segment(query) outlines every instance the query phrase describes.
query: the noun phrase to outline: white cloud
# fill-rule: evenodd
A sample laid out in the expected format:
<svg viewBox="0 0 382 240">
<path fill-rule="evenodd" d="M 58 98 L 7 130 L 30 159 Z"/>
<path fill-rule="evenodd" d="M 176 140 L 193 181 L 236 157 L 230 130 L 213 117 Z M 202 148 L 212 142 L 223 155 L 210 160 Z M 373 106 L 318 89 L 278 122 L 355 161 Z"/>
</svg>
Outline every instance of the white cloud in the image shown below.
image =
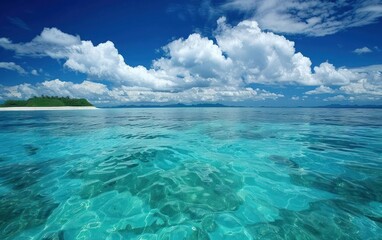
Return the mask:
<svg viewBox="0 0 382 240">
<path fill-rule="evenodd" d="M 322 86 L 320 86 L 313 90 L 308 91 L 304 94 L 312 95 L 317 94 L 323 94 L 334 93 L 334 90 L 329 87 L 321 85 Z"/>
<path fill-rule="evenodd" d="M 144 66 L 131 67 L 124 62 L 124 58 L 120 55 L 112 42 L 110 41 L 94 46 L 91 41 L 82 41 L 81 45 L 76 45 L 69 48 L 69 52 L 66 57 L 68 59 L 64 65 L 73 70 L 88 74 L 88 75 L 102 79 L 106 79 L 115 83 L 133 86 L 147 87 L 160 90 L 164 90 L 172 88 L 176 85 L 173 81 L 165 78 L 168 76 L 161 76 L 152 70 L 147 70 Z"/>
<path fill-rule="evenodd" d="M 181 87 L 186 88 L 197 86 L 217 86 L 222 85 L 222 81 L 226 83 L 230 81 L 229 76 L 226 75 L 227 71 L 233 67 L 232 59 L 224 57 L 222 50 L 211 40 L 200 35 L 200 34 L 195 33 L 190 35 L 187 39 L 178 39 L 171 42 L 163 48 L 165 52 L 166 56 L 154 61 L 153 65 L 156 75 L 161 74 L 175 83 L 177 88 Z"/>
<path fill-rule="evenodd" d="M 282 95 L 269 92 L 264 90 L 248 88 L 222 87 L 194 87 L 181 92 L 154 92 L 148 89 L 139 89 L 128 87 L 122 87 L 111 90 L 111 95 L 113 96 L 121 102 L 181 102 L 185 103 L 194 102 L 216 102 L 225 101 L 238 102 L 246 100 L 250 100 L 255 101 L 269 99 L 276 99 L 284 96 Z"/>
<path fill-rule="evenodd" d="M 358 54 L 358 55 L 372 52 L 372 50 L 367 47 L 361 47 L 363 48 L 358 48 L 353 51 L 354 53 Z"/>
<path fill-rule="evenodd" d="M 13 98 L 24 99 L 29 98 L 33 96 L 46 95 L 62 96 L 79 97 L 85 97 L 93 99 L 100 97 L 104 94 L 108 92 L 106 85 L 98 83 L 87 81 L 77 84 L 70 82 L 66 82 L 55 79 L 56 80 L 46 81 L 33 85 L 28 83 L 12 86 L 3 86 L 0 90 L 0 99 L 6 99 Z"/>
<path fill-rule="evenodd" d="M 0 46 L 6 49 L 13 50 L 18 56 L 48 56 L 55 59 L 66 59 L 64 66 L 76 71 L 88 74 L 91 76 L 109 80 L 118 83 L 122 82 L 127 85 L 150 87 L 154 89 L 167 89 L 175 85 L 171 81 L 157 77 L 143 66 L 132 67 L 126 64 L 123 58 L 118 52 L 113 43 L 110 41 L 94 46 L 91 41 L 81 41 L 79 37 L 64 33 L 55 28 L 45 28 L 40 35 L 34 38 L 31 42 L 16 44 L 5 38 L 0 38 Z"/>
<path fill-rule="evenodd" d="M 346 94 L 354 97 L 354 99 L 360 99 L 377 100 L 382 99 L 382 65 L 370 65 L 372 66 L 361 67 L 359 68 L 349 69 L 352 73 L 358 76 L 355 80 L 351 81 L 350 83 L 340 87 L 339 90 Z"/>
<path fill-rule="evenodd" d="M 39 74 L 37 70 L 35 69 L 34 68 L 31 72 L 32 75 L 38 76 Z"/>
<path fill-rule="evenodd" d="M 296 96 L 292 96 L 291 99 L 291 100 L 296 101 L 300 100 L 300 97 Z"/>
<path fill-rule="evenodd" d="M 347 99 L 344 95 L 335 95 L 337 96 L 329 97 L 322 100 L 326 101 L 343 101 Z"/>
<path fill-rule="evenodd" d="M 93 79 L 110 81 L 118 85 L 145 87 L 157 90 L 167 90 L 178 91 L 194 87 L 225 86 L 244 86 L 251 83 L 273 84 L 280 83 L 286 84 L 295 83 L 312 85 L 316 83 L 311 77 L 310 60 L 301 54 L 295 52 L 294 43 L 281 36 L 261 31 L 256 22 L 252 21 L 244 21 L 233 27 L 226 24 L 222 17 L 219 21 L 219 28 L 216 35 L 217 45 L 210 39 L 203 37 L 199 34 L 192 34 L 186 39 L 179 39 L 175 40 L 164 47 L 165 56 L 153 62 L 153 69 L 147 69 L 142 66 L 132 67 L 125 63 L 123 58 L 115 47 L 113 42 L 109 41 L 95 45 L 90 41 L 81 40 L 80 37 L 64 33 L 55 28 L 45 28 L 41 34 L 28 43 L 13 43 L 8 39 L 0 38 L 0 46 L 6 49 L 13 50 L 18 56 L 48 56 L 55 59 L 65 59 L 64 67 L 87 74 Z M 240 49 L 233 49 L 230 39 L 240 45 Z"/>
<path fill-rule="evenodd" d="M 348 85 L 344 86 L 341 87 L 340 90 L 347 94 L 352 95 L 364 95 L 368 96 L 372 95 L 376 96 L 380 98 L 382 97 L 382 87 L 380 84 L 378 85 L 373 84 L 367 81 L 367 79 L 362 79 L 360 80 L 352 83 Z"/>
<path fill-rule="evenodd" d="M 318 80 L 321 84 L 330 85 L 344 85 L 348 84 L 352 81 L 357 79 L 358 77 L 355 73 L 349 70 L 350 69 L 342 68 L 336 69 L 333 65 L 327 62 L 323 62 L 325 63 L 322 63 L 318 66 L 314 67 L 314 78 Z"/>
<path fill-rule="evenodd" d="M 319 67 L 315 68 L 315 74 L 318 79 L 321 79 L 324 84 L 334 86 L 341 86 L 335 91 L 350 96 L 348 100 L 357 99 L 364 99 L 375 100 L 382 99 L 382 65 L 374 65 L 363 67 L 348 69 L 345 68 L 335 69 L 334 66 L 328 63 L 323 63 Z M 320 92 L 333 93 L 328 87 L 321 87 L 321 86 L 314 91 L 309 91 L 311 94 Z M 327 101 L 333 99 L 331 98 L 326 98 Z M 305 94 L 309 94 L 308 92 Z"/>
<path fill-rule="evenodd" d="M 56 28 L 44 28 L 41 34 L 35 37 L 31 42 L 25 43 L 14 43 L 10 40 L 6 38 L 0 38 L 0 46 L 4 48 L 9 50 L 13 50 L 18 56 L 49 56 L 56 59 L 60 58 L 64 58 L 68 53 L 72 46 L 80 45 L 81 41 L 79 37 L 64 33 Z"/>
<path fill-rule="evenodd" d="M 113 42 L 109 41 L 95 45 L 90 41 L 81 40 L 80 37 L 64 33 L 55 28 L 46 28 L 30 42 L 24 43 L 13 43 L 8 39 L 0 37 L 0 47 L 14 51 L 19 57 L 24 56 L 36 57 L 46 56 L 56 59 L 63 59 L 65 67 L 75 71 L 87 74 L 89 80 L 79 84 L 57 80 L 56 82 L 49 81 L 33 85 L 21 85 L 9 87 L 1 93 L 3 97 L 8 96 L 22 97 L 36 93 L 50 95 L 63 95 L 76 96 L 121 102 L 142 100 L 147 102 L 180 101 L 229 101 L 256 100 L 282 97 L 282 95 L 247 87 L 256 84 L 282 86 L 289 85 L 318 86 L 315 90 L 309 91 L 305 94 L 334 93 L 333 86 L 338 94 L 370 96 L 378 96 L 378 91 L 372 91 L 370 86 L 379 89 L 382 84 L 381 65 L 350 69 L 344 67 L 338 68 L 328 62 L 322 63 L 312 69 L 312 64 L 309 58 L 296 51 L 294 43 L 283 36 L 261 30 L 256 21 L 243 21 L 234 26 L 228 25 L 224 17 L 218 20 L 218 27 L 214 34 L 215 39 L 206 38 L 197 33 L 192 34 L 185 38 L 176 39 L 163 47 L 164 54 L 161 58 L 154 60 L 151 69 L 143 66 L 131 66 L 126 63 Z M 101 82 L 108 82 L 109 88 Z M 31 74 L 39 73 L 33 69 Z M 362 84 L 366 90 L 360 90 Z"/>
<path fill-rule="evenodd" d="M 312 0 L 302 1 L 304 0 L 260 0 L 256 1 L 250 0 L 227 0 L 221 7 L 226 11 L 238 11 L 243 12 L 252 16 L 254 20 L 258 21 L 261 27 L 275 32 L 293 34 L 301 34 L 313 36 L 323 36 L 333 34 L 348 28 L 362 26 L 374 23 L 382 16 L 382 5 L 380 0 L 373 0 L 349 1 L 344 0 L 338 1 Z"/>
<path fill-rule="evenodd" d="M 55 59 L 66 59 L 64 66 L 75 71 L 87 74 L 93 79 L 109 81 L 119 85 L 146 87 L 156 90 L 173 90 L 177 91 L 197 87 L 222 86 L 245 86 L 252 83 L 269 84 L 292 84 L 315 85 L 320 83 L 312 77 L 310 59 L 295 51 L 294 42 L 288 40 L 282 36 L 262 31 L 255 21 L 244 21 L 233 27 L 225 23 L 225 19 L 221 17 L 218 21 L 218 28 L 216 32 L 216 44 L 210 39 L 203 37 L 199 34 L 192 34 L 186 39 L 179 39 L 175 40 L 164 47 L 165 56 L 153 62 L 153 68 L 147 69 L 142 66 L 132 67 L 125 63 L 122 56 L 111 41 L 95 45 L 90 41 L 81 40 L 80 37 L 64 33 L 55 28 L 45 28 L 41 34 L 28 43 L 12 43 L 9 39 L 0 38 L 0 46 L 15 51 L 16 55 L 39 56 L 48 56 Z"/>
<path fill-rule="evenodd" d="M 26 84 L 22 84 L 13 86 L 1 86 L 0 84 L 0 99 L 12 99 L 17 98 L 22 99 L 29 98 L 27 97 L 38 95 L 36 91 L 31 84 L 25 83 Z"/>
<path fill-rule="evenodd" d="M 21 66 L 16 64 L 13 62 L 0 62 L 0 68 L 7 69 L 7 70 L 16 71 L 20 74 L 25 75 L 23 74 L 27 74 L 27 73 Z"/>
<path fill-rule="evenodd" d="M 47 81 L 33 85 L 31 84 L 22 84 L 8 87 L 3 85 L 0 89 L 0 99 L 7 99 L 11 98 L 24 99 L 34 96 L 45 95 L 54 95 L 86 98 L 92 102 L 97 104 L 119 104 L 135 102 L 181 102 L 185 103 L 192 102 L 213 102 L 226 101 L 237 102 L 247 100 L 255 100 L 276 99 L 284 96 L 282 95 L 269 92 L 261 89 L 227 87 L 194 87 L 181 92 L 174 92 L 154 91 L 148 88 L 121 86 L 110 88 L 103 84 L 86 81 L 77 84 L 75 83 L 62 81 L 58 79 Z"/>
<path fill-rule="evenodd" d="M 362 73 L 377 72 L 381 73 L 382 71 L 382 64 L 378 64 L 376 65 L 371 65 L 364 67 L 352 68 L 351 71 L 358 73 Z"/>
<path fill-rule="evenodd" d="M 258 26 L 257 22 L 253 21 L 245 21 L 241 22 L 236 26 L 232 27 L 225 23 L 225 18 L 218 19 L 218 29 L 216 37 L 219 48 L 231 58 L 234 63 L 234 68 L 231 73 L 233 73 L 235 78 L 241 79 L 246 84 L 252 83 L 271 84 L 291 84 L 316 85 L 319 83 L 311 77 L 311 63 L 310 59 L 295 51 L 294 42 L 287 40 L 285 37 L 268 32 L 263 32 Z"/>
<path fill-rule="evenodd" d="M 111 41 L 95 45 L 90 41 L 80 40 L 79 36 L 72 36 L 54 28 L 50 29 L 45 28 L 41 34 L 28 43 L 14 43 L 6 39 L 0 39 L 0 46 L 15 51 L 18 56 L 48 56 L 55 59 L 66 59 L 64 66 L 72 70 L 88 74 L 89 78 L 98 81 L 106 80 L 113 83 L 113 89 L 104 89 L 102 98 L 97 92 L 88 92 L 84 89 L 93 87 L 83 83 L 79 85 L 72 83 L 55 80 L 41 83 L 34 86 L 24 85 L 5 89 L 3 96 L 25 97 L 29 94 L 36 93 L 51 95 L 64 95 L 75 96 L 82 95 L 74 89 L 81 89 L 85 93 L 89 93 L 89 98 L 94 95 L 105 101 L 109 98 L 120 102 L 131 101 L 161 102 L 166 101 L 239 101 L 246 100 L 275 99 L 284 95 L 272 93 L 259 89 L 246 88 L 246 84 L 254 82 L 257 77 L 252 71 L 245 68 L 235 71 L 235 64 L 240 64 L 244 60 L 236 57 L 234 62 L 229 56 L 228 52 L 223 53 L 222 48 L 210 39 L 203 37 L 199 34 L 191 34 L 188 38 L 175 40 L 163 47 L 165 54 L 162 58 L 153 61 L 153 68 L 147 69 L 142 66 L 132 67 L 126 64 Z M 292 59 L 294 49 L 290 49 Z M 254 80 L 247 82 L 242 78 Z M 286 43 L 291 44 L 285 39 L 281 39 Z M 228 30 L 230 26 L 224 26 Z M 21 92 L 16 94 L 17 90 Z"/>
</svg>

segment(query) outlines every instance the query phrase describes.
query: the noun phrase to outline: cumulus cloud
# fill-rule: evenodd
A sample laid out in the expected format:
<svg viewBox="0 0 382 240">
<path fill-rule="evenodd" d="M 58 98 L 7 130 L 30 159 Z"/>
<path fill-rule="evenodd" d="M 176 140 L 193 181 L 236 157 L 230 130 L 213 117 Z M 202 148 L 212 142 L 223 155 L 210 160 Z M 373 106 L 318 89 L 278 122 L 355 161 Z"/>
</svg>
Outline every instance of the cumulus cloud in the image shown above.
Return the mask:
<svg viewBox="0 0 382 240">
<path fill-rule="evenodd" d="M 88 74 L 88 75 L 102 79 L 106 79 L 115 83 L 123 84 L 131 86 L 149 87 L 153 89 L 162 90 L 166 90 L 175 87 L 176 83 L 168 79 L 166 75 L 162 76 L 158 73 L 152 70 L 149 70 L 142 66 L 132 67 L 126 64 L 123 57 L 118 52 L 113 43 L 110 41 L 94 46 L 91 41 L 82 41 L 81 44 L 70 47 L 69 52 L 65 57 L 67 60 L 64 65 L 69 68 L 76 71 Z"/>
<path fill-rule="evenodd" d="M 174 85 L 171 81 L 161 78 L 150 72 L 143 66 L 131 67 L 124 62 L 124 58 L 120 55 L 112 42 L 110 41 L 94 46 L 91 41 L 81 41 L 80 37 L 64 33 L 56 28 L 45 28 L 40 35 L 34 38 L 31 42 L 25 43 L 14 43 L 6 38 L 0 38 L 0 46 L 6 49 L 13 50 L 19 56 L 33 56 L 31 57 L 47 56 L 56 59 L 66 59 L 64 66 L 76 71 L 91 75 L 91 76 L 105 79 L 119 83 L 122 82 L 127 85 L 150 87 L 154 89 L 166 89 Z"/>
<path fill-rule="evenodd" d="M 300 97 L 298 96 L 293 96 L 292 95 L 291 100 L 296 101 L 300 100 Z"/>
<path fill-rule="evenodd" d="M 349 69 L 358 76 L 358 78 L 350 83 L 344 86 L 340 87 L 340 90 L 347 94 L 355 96 L 360 98 L 367 99 L 376 100 L 382 98 L 382 65 L 371 65 L 371 66 Z"/>
<path fill-rule="evenodd" d="M 54 95 L 86 98 L 97 104 L 120 104 L 130 102 L 181 102 L 185 103 L 194 102 L 213 102 L 226 101 L 237 102 L 245 100 L 255 100 L 276 99 L 284 95 L 269 92 L 261 89 L 227 87 L 194 87 L 181 92 L 173 92 L 153 91 L 149 88 L 137 87 L 121 86 L 109 88 L 104 84 L 87 81 L 80 83 L 67 82 L 56 79 L 54 80 L 46 81 L 32 85 L 33 84 L 22 84 L 14 86 L 2 86 L 0 89 L 0 99 L 7 99 L 11 98 L 22 99 L 40 95 Z"/>
<path fill-rule="evenodd" d="M 359 55 L 372 52 L 372 50 L 367 47 L 361 47 L 363 48 L 358 48 L 353 51 L 355 53 Z"/>
<path fill-rule="evenodd" d="M 70 50 L 70 47 L 80 45 L 81 43 L 79 36 L 75 36 L 68 34 L 64 33 L 56 28 L 44 28 L 41 34 L 35 37 L 31 42 L 25 43 L 13 43 L 10 39 L 6 38 L 0 38 L 0 46 L 4 48 L 9 50 L 13 50 L 18 56 L 36 56 L 34 57 L 43 56 L 48 56 L 54 58 L 63 58 L 67 55 Z"/>
<path fill-rule="evenodd" d="M 228 69 L 232 68 L 233 63 L 231 59 L 224 56 L 222 50 L 211 40 L 200 35 L 200 34 L 195 33 L 190 35 L 187 39 L 178 39 L 171 42 L 163 48 L 165 56 L 153 62 L 153 65 L 156 75 L 166 76 L 167 79 L 171 79 L 176 85 L 177 89 L 181 86 L 184 88 L 199 86 L 218 86 L 230 81 L 229 76 L 225 75 Z"/>
<path fill-rule="evenodd" d="M 275 32 L 291 34 L 301 34 L 313 36 L 323 36 L 333 34 L 339 31 L 349 28 L 362 26 L 374 23 L 382 16 L 382 6 L 380 0 L 343 1 L 307 0 L 260 0 L 256 1 L 250 0 L 227 0 L 221 7 L 226 11 L 239 11 L 251 15 L 254 20 L 258 21 L 261 27 Z"/>
<path fill-rule="evenodd" d="M 343 95 L 335 95 L 337 96 L 329 97 L 322 100 L 326 101 L 343 101 L 348 99 Z"/>
<path fill-rule="evenodd" d="M 309 91 L 308 90 L 305 94 L 311 95 L 318 94 L 323 94 L 334 93 L 334 90 L 329 87 L 321 85 L 322 86 L 320 86 L 313 90 Z"/>
<path fill-rule="evenodd" d="M 238 25 L 233 27 L 227 24 L 224 17 L 218 20 L 218 28 L 216 38 L 219 46 L 235 63 L 234 73 L 236 78 L 240 78 L 245 83 L 280 84 L 291 84 L 314 85 L 319 83 L 311 77 L 311 63 L 310 59 L 295 51 L 294 42 L 288 40 L 284 37 L 270 32 L 265 32 L 260 29 L 256 21 L 241 21 Z"/>
<path fill-rule="evenodd" d="M 79 84 L 68 82 L 61 81 L 58 79 L 54 79 L 56 80 L 46 81 L 32 85 L 27 83 L 13 86 L 3 86 L 0 90 L 0 99 L 15 99 L 24 99 L 29 98 L 33 96 L 46 95 L 56 95 L 60 96 L 81 97 L 88 97 L 94 99 L 103 94 L 107 93 L 108 89 L 104 84 L 96 83 L 88 81 L 85 81 Z"/>
<path fill-rule="evenodd" d="M 366 96 L 374 96 L 379 98 L 382 97 L 382 86 L 371 83 L 366 80 L 368 79 L 362 79 L 360 80 L 352 83 L 348 85 L 344 86 L 341 87 L 340 90 L 347 94 L 351 95 Z"/>
<path fill-rule="evenodd" d="M 67 34 L 55 28 L 45 28 L 42 33 L 27 43 L 14 43 L 6 38 L 0 38 L 0 46 L 6 49 L 14 51 L 17 56 L 41 57 L 45 56 L 55 59 L 64 60 L 64 66 L 71 70 L 87 74 L 89 80 L 80 84 L 58 80 L 45 82 L 34 85 L 20 85 L 12 87 L 8 87 L 2 92 L 2 96 L 8 96 L 23 97 L 35 93 L 50 95 L 64 95 L 85 97 L 81 92 L 87 93 L 86 97 L 120 102 L 137 101 L 153 102 L 174 101 L 233 101 L 271 99 L 283 97 L 283 95 L 249 87 L 251 86 L 271 85 L 278 86 L 290 85 L 317 86 L 315 90 L 309 91 L 305 94 L 333 93 L 337 92 L 341 94 L 371 94 L 377 97 L 376 91 L 371 91 L 369 85 L 378 89 L 382 81 L 380 67 L 368 68 L 348 69 L 344 67 L 337 68 L 328 61 L 312 68 L 311 60 L 295 49 L 294 42 L 287 39 L 283 36 L 261 30 L 257 22 L 249 20 L 243 21 L 233 26 L 228 24 L 223 16 L 218 21 L 218 26 L 212 39 L 205 37 L 198 33 L 194 33 L 185 38 L 176 39 L 163 47 L 163 57 L 153 60 L 151 68 L 140 66 L 129 66 L 112 41 L 108 41 L 95 45 L 91 41 L 83 40 L 78 36 Z M 367 87 L 368 91 L 354 90 L 361 87 L 360 80 Z M 39 73 L 32 70 L 32 74 Z M 108 82 L 107 86 L 102 82 Z"/>
<path fill-rule="evenodd" d="M 233 27 L 227 24 L 222 17 L 218 22 L 219 26 L 216 35 L 217 45 L 210 39 L 203 37 L 199 34 L 192 34 L 186 39 L 177 39 L 163 47 L 166 56 L 153 61 L 153 69 L 147 69 L 142 66 L 133 67 L 126 64 L 123 57 L 111 41 L 95 45 L 90 41 L 81 40 L 80 37 L 64 33 L 55 28 L 45 28 L 41 34 L 28 43 L 15 43 L 5 38 L 0 38 L 0 46 L 6 49 L 13 50 L 18 56 L 48 56 L 55 59 L 66 59 L 64 66 L 75 71 L 84 73 L 96 78 L 106 80 L 118 84 L 151 88 L 157 90 L 176 90 L 185 89 L 197 86 L 210 86 L 227 85 L 238 86 L 253 83 L 271 84 L 282 83 L 297 83 L 307 85 L 314 85 L 318 83 L 311 76 L 311 63 L 310 59 L 295 51 L 294 42 L 288 40 L 284 37 L 272 33 L 262 32 L 255 21 L 244 21 Z"/>
<path fill-rule="evenodd" d="M 346 68 L 342 68 L 336 69 L 333 64 L 327 63 L 329 62 L 325 62 L 323 63 L 322 63 L 318 66 L 314 67 L 314 76 L 320 83 L 328 85 L 345 85 L 350 83 L 350 82 L 359 78 L 359 76 L 352 71 Z"/>
<path fill-rule="evenodd" d="M 23 75 L 27 73 L 21 66 L 16 64 L 17 63 L 11 62 L 0 62 L 0 68 L 7 69 L 7 70 L 16 71 L 20 74 L 24 74 Z"/>
<path fill-rule="evenodd" d="M 37 70 L 35 69 L 34 68 L 31 72 L 32 75 L 38 76 L 39 74 Z"/>
<path fill-rule="evenodd" d="M 311 60 L 295 50 L 294 43 L 279 35 L 262 31 L 256 21 L 244 21 L 235 26 L 231 26 L 226 23 L 225 18 L 219 18 L 218 23 L 218 28 L 215 35 L 216 43 L 212 40 L 195 33 L 184 39 L 177 39 L 163 47 L 165 54 L 162 58 L 153 61 L 153 66 L 150 70 L 142 66 L 133 67 L 126 64 L 123 57 L 111 41 L 106 42 L 95 45 L 90 41 L 81 40 L 80 37 L 64 33 L 55 28 L 46 28 L 29 43 L 15 43 L 5 38 L 0 38 L 0 47 L 15 51 L 16 55 L 37 57 L 42 56 L 48 56 L 55 59 L 65 59 L 64 66 L 75 71 L 87 74 L 93 78 L 109 81 L 121 85 L 145 87 L 156 90 L 177 91 L 187 89 L 198 86 L 202 87 L 227 85 L 244 87 L 249 84 L 255 83 L 266 84 L 291 84 L 314 85 L 321 84 L 311 74 Z"/>
<path fill-rule="evenodd" d="M 362 99 L 373 100 L 377 100 L 382 99 L 382 65 L 373 65 L 369 66 L 349 69 L 340 68 L 342 69 L 335 69 L 331 66 L 327 66 L 321 69 L 326 75 L 327 79 L 332 79 L 332 85 L 336 85 L 340 87 L 335 91 L 332 89 L 325 89 L 328 87 L 318 88 L 312 91 L 316 93 L 321 91 L 329 91 L 338 92 L 349 97 L 342 100 Z M 327 98 L 326 101 L 331 101 L 333 98 Z"/>
</svg>

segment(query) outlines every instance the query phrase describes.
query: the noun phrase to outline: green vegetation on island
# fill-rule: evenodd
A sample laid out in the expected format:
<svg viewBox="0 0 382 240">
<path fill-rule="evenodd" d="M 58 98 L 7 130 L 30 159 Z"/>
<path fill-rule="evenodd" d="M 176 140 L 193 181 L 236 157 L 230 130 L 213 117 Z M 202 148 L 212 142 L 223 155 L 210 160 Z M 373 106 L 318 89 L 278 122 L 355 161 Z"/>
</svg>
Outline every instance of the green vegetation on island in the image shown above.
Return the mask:
<svg viewBox="0 0 382 240">
<path fill-rule="evenodd" d="M 94 106 L 87 100 L 83 98 L 79 99 L 67 97 L 50 96 L 46 96 L 42 95 L 41 97 L 33 97 L 27 100 L 6 100 L 2 105 L 1 103 L 0 107 L 50 107 L 71 106 Z"/>
</svg>

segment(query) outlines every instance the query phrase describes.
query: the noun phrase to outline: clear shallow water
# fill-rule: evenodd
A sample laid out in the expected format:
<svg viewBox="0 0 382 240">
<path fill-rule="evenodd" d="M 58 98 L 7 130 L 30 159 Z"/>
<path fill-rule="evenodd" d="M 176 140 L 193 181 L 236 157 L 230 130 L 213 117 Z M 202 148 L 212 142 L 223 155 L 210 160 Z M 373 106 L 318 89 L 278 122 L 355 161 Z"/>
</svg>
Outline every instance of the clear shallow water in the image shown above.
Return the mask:
<svg viewBox="0 0 382 240">
<path fill-rule="evenodd" d="M 0 112 L 0 239 L 241 239 L 379 239 L 382 234 L 382 111 L 374 109 L 262 109 L 239 108 L 172 108 L 166 109 L 106 109 L 87 111 Z"/>
</svg>

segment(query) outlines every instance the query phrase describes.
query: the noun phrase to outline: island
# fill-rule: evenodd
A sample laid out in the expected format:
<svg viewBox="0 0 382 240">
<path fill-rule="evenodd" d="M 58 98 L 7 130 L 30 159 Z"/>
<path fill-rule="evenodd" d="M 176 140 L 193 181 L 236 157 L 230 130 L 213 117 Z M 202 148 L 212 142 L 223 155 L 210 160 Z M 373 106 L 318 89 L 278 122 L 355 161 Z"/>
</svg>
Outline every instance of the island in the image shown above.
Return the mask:
<svg viewBox="0 0 382 240">
<path fill-rule="evenodd" d="M 96 107 L 91 104 L 87 99 L 81 98 L 60 97 L 56 96 L 47 96 L 41 95 L 43 96 L 30 98 L 27 100 L 7 100 L 2 104 L 0 104 L 0 111 L 3 110 L 3 111 L 14 110 L 16 111 L 21 110 L 68 110 L 91 109 L 96 109 Z"/>
</svg>

